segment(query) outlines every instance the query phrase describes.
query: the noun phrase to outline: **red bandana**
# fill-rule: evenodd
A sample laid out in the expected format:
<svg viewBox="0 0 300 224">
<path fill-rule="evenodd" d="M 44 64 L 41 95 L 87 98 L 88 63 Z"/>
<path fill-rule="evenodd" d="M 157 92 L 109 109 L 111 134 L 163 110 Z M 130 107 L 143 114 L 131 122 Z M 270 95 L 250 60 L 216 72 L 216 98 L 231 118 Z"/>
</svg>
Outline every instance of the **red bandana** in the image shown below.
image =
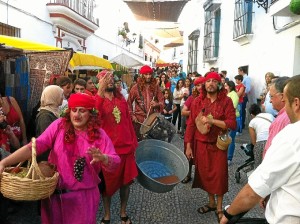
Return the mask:
<svg viewBox="0 0 300 224">
<path fill-rule="evenodd" d="M 203 77 L 199 77 L 194 80 L 194 84 L 195 86 L 199 84 L 203 84 L 205 82 L 205 78 Z"/>
<path fill-rule="evenodd" d="M 88 95 L 84 93 L 77 93 L 75 94 L 71 94 L 70 98 L 68 100 L 68 107 L 71 108 L 79 107 L 83 107 L 87 109 L 91 109 L 95 107 L 95 100 L 93 96 Z"/>
<path fill-rule="evenodd" d="M 206 75 L 205 79 L 206 77 L 206 81 L 210 79 L 214 79 L 218 81 L 219 82 L 221 82 L 221 78 L 219 74 L 216 72 L 210 72 Z"/>
<path fill-rule="evenodd" d="M 152 68 L 150 66 L 146 65 L 145 65 L 143 66 L 142 66 L 140 70 L 140 74 L 150 74 L 148 73 L 152 74 L 153 72 Z"/>
</svg>

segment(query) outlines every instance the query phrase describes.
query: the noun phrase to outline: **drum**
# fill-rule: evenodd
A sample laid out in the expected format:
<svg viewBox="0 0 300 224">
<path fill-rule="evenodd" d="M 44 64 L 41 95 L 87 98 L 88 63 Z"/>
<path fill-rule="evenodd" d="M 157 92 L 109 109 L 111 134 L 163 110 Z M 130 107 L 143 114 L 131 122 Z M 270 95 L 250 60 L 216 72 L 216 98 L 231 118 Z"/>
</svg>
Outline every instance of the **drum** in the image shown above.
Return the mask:
<svg viewBox="0 0 300 224">
<path fill-rule="evenodd" d="M 170 143 L 173 137 L 176 132 L 176 129 L 174 125 L 164 118 L 164 116 L 159 113 L 154 113 L 150 115 L 149 115 L 147 119 L 142 124 L 140 129 L 140 133 L 143 137 L 143 139 L 155 139 L 165 141 Z"/>
</svg>

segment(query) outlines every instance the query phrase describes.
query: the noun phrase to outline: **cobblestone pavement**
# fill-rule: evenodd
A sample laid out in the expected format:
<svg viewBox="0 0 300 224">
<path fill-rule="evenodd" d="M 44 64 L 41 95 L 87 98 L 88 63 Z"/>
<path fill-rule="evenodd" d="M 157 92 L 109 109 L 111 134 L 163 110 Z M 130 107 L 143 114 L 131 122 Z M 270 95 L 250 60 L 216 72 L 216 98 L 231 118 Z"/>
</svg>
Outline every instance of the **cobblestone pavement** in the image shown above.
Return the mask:
<svg viewBox="0 0 300 224">
<path fill-rule="evenodd" d="M 207 194 L 203 191 L 199 189 L 191 189 L 191 182 L 187 184 L 178 183 L 171 192 L 163 193 L 154 193 L 144 189 L 136 180 L 132 186 L 127 209 L 128 215 L 135 224 L 189 224 L 213 224 L 217 223 L 217 218 L 214 212 L 203 214 L 199 214 L 196 209 L 207 203 Z M 245 173 L 241 172 L 241 183 L 237 183 L 234 175 L 237 168 L 240 165 L 248 158 L 244 152 L 240 148 L 241 144 L 249 142 L 248 132 L 244 130 L 244 133 L 236 138 L 236 149 L 232 164 L 229 168 L 229 192 L 224 195 L 224 206 L 230 204 L 243 185 L 248 181 Z M 22 202 L 17 205 L 17 212 L 14 213 L 8 218 L 16 224 L 41 224 L 40 218 L 37 214 L 37 209 L 36 202 Z M 112 211 L 111 224 L 117 224 L 121 223 L 119 216 L 119 212 L 120 208 L 119 203 L 119 196 L 118 193 L 112 198 Z M 250 217 L 263 218 L 263 211 L 257 206 L 246 214 L 245 217 Z M 172 139 L 172 144 L 176 145 L 179 149 L 183 150 L 183 140 L 177 135 Z M 103 214 L 103 208 L 101 202 L 97 218 L 99 224 Z"/>
</svg>

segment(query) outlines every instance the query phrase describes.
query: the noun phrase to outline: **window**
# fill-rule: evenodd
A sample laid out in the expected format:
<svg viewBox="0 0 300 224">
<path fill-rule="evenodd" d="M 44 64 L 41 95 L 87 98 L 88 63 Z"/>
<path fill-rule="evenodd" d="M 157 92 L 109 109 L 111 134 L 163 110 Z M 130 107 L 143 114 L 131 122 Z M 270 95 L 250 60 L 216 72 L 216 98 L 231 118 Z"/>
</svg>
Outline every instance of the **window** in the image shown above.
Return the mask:
<svg viewBox="0 0 300 224">
<path fill-rule="evenodd" d="M 20 37 L 21 35 L 21 30 L 18 28 L 5 24 L 0 22 L 0 35 L 3 35 L 15 37 Z"/>
<path fill-rule="evenodd" d="M 253 6 L 253 2 L 251 1 L 248 2 L 250 3 L 246 3 L 245 0 L 235 0 L 235 6 L 234 25 L 234 29 L 233 38 L 235 39 L 241 36 L 248 34 L 252 34 L 252 22 Z"/>
<path fill-rule="evenodd" d="M 188 38 L 189 38 L 188 53 L 188 65 L 187 72 L 193 72 L 198 70 L 197 57 L 198 59 L 198 41 L 200 34 L 200 30 L 195 30 L 190 34 Z"/>
<path fill-rule="evenodd" d="M 219 44 L 220 24 L 220 20 L 221 12 L 220 8 L 219 8 L 214 11 L 205 11 L 205 15 L 204 34 L 204 40 L 203 57 L 204 61 L 212 61 L 216 60 L 219 54 Z"/>
</svg>

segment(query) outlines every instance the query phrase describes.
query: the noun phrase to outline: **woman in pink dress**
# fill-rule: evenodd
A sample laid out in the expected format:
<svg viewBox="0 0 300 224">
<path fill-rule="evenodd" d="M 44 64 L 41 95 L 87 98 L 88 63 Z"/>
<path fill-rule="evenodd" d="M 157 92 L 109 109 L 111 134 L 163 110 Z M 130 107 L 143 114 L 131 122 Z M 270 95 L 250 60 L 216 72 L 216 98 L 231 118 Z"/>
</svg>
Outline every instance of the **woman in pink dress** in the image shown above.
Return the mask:
<svg viewBox="0 0 300 224">
<path fill-rule="evenodd" d="M 56 166 L 59 174 L 59 180 L 55 192 L 47 199 L 42 200 L 41 211 L 43 224 L 64 224 L 68 223 L 77 224 L 96 224 L 96 215 L 100 200 L 100 194 L 98 189 L 98 185 L 101 181 L 98 176 L 101 169 L 108 170 L 112 172 L 117 168 L 120 162 L 120 158 L 116 153 L 111 140 L 100 126 L 98 113 L 95 109 L 95 99 L 87 94 L 77 93 L 70 96 L 68 103 L 68 108 L 63 118 L 60 118 L 53 122 L 36 140 L 37 155 L 41 154 L 51 147 L 51 149 L 48 161 Z M 0 162 L 0 172 L 1 174 L 6 167 L 31 158 L 31 142 L 21 148 L 11 155 Z M 83 165 L 81 169 L 82 172 L 78 172 L 80 161 Z"/>
</svg>

